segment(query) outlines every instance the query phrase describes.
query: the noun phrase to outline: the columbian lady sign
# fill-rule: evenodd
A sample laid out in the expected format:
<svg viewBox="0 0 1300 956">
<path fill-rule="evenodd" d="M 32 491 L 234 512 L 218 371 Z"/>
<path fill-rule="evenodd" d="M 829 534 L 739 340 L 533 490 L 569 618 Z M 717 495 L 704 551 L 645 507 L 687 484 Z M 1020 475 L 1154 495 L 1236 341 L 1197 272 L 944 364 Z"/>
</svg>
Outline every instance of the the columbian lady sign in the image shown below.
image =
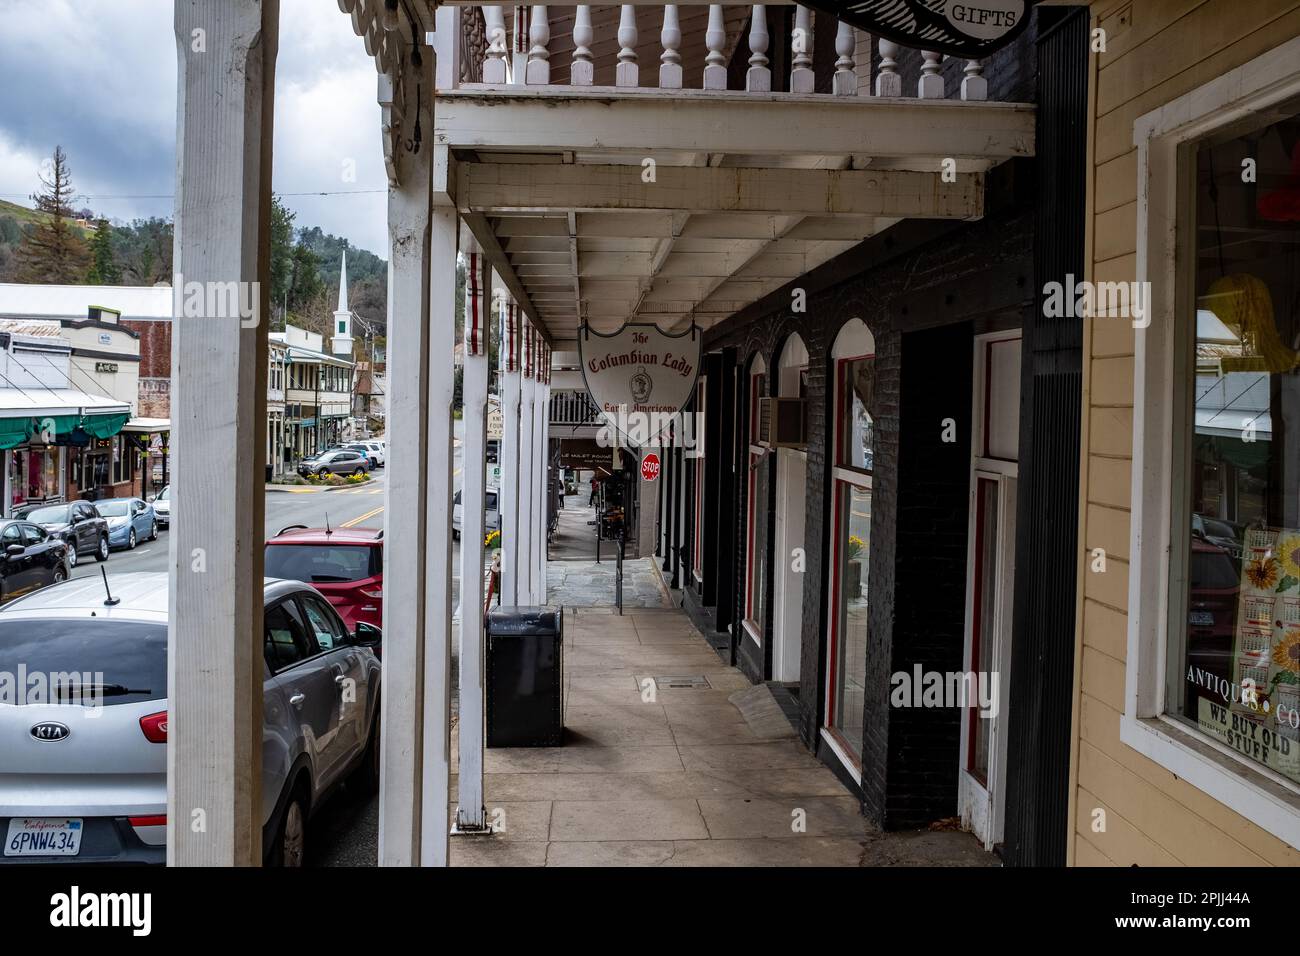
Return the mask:
<svg viewBox="0 0 1300 956">
<path fill-rule="evenodd" d="M 814 0 L 809 6 L 828 13 L 875 36 L 880 36 L 906 46 L 971 59 L 980 59 L 1011 42 L 1027 25 L 1030 8 L 1039 0 L 848 0 L 842 3 L 831 0 Z"/>
<path fill-rule="evenodd" d="M 662 445 L 662 434 L 670 422 L 674 421 L 693 393 L 701 362 L 702 336 L 694 326 L 678 335 L 663 332 L 653 323 L 628 323 L 612 334 L 602 334 L 585 325 L 580 329 L 578 339 L 582 371 L 588 391 L 611 427 L 617 429 L 633 448 Z"/>
</svg>

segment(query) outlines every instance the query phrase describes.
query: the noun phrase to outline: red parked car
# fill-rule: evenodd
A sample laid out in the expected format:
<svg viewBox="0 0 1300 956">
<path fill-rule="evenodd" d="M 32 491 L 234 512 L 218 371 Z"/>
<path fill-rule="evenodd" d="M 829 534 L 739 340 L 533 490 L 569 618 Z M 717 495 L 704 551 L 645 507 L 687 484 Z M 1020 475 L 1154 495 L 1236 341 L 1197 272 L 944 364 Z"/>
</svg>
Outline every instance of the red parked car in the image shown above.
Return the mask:
<svg viewBox="0 0 1300 956">
<path fill-rule="evenodd" d="M 327 599 L 352 631 L 362 622 L 382 628 L 382 592 L 383 570 L 382 529 L 362 528 L 327 529 L 294 525 L 282 529 L 265 544 L 265 576 L 294 580 L 312 585 Z"/>
</svg>

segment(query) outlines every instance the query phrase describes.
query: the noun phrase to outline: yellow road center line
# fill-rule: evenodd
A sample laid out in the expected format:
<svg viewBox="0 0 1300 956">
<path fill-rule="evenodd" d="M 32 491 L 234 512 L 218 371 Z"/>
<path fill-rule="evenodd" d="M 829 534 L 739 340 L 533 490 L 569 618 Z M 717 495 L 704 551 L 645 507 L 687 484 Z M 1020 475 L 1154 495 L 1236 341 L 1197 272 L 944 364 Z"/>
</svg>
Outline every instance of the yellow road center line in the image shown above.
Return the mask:
<svg viewBox="0 0 1300 956">
<path fill-rule="evenodd" d="M 381 506 L 342 524 L 341 527 L 348 528 L 354 527 L 361 522 L 382 512 L 385 508 Z"/>
</svg>

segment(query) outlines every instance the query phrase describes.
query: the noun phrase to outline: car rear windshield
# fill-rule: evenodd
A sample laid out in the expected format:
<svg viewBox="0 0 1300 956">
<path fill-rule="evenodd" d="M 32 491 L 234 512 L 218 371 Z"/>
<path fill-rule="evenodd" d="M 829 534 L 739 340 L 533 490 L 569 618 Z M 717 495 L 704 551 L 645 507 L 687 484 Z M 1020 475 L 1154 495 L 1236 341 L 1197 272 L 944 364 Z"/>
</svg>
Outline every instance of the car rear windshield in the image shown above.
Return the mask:
<svg viewBox="0 0 1300 956">
<path fill-rule="evenodd" d="M 71 619 L 36 620 L 25 619 L 0 619 L 0 704 L 31 704 L 52 702 L 122 704 L 161 699 L 167 697 L 167 630 L 164 624 L 98 619 Z"/>
<path fill-rule="evenodd" d="M 67 521 L 68 511 L 68 505 L 58 505 L 34 509 L 21 516 L 25 519 L 37 523 L 59 523 Z"/>
<path fill-rule="evenodd" d="M 265 576 L 301 581 L 307 583 L 342 583 L 362 580 L 378 574 L 379 549 L 363 546 L 294 544 L 267 545 L 265 561 Z"/>
</svg>

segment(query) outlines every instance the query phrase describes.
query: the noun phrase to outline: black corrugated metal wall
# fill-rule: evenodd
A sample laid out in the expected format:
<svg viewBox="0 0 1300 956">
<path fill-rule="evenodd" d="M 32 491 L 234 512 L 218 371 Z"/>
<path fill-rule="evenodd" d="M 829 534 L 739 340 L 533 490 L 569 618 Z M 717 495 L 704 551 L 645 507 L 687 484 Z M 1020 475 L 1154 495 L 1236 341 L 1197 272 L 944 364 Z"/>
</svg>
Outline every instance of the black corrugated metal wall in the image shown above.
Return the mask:
<svg viewBox="0 0 1300 956">
<path fill-rule="evenodd" d="M 1083 7 L 1038 7 L 1035 268 L 1038 307 L 1025 321 L 1015 588 L 1014 632 L 1011 669 L 1004 858 L 1012 866 L 1064 866 L 1068 819 L 1069 771 L 1075 630 L 1081 389 L 1082 328 L 1077 318 L 1046 319 L 1041 306 L 1045 283 L 1084 275 L 1089 15 Z"/>
</svg>

